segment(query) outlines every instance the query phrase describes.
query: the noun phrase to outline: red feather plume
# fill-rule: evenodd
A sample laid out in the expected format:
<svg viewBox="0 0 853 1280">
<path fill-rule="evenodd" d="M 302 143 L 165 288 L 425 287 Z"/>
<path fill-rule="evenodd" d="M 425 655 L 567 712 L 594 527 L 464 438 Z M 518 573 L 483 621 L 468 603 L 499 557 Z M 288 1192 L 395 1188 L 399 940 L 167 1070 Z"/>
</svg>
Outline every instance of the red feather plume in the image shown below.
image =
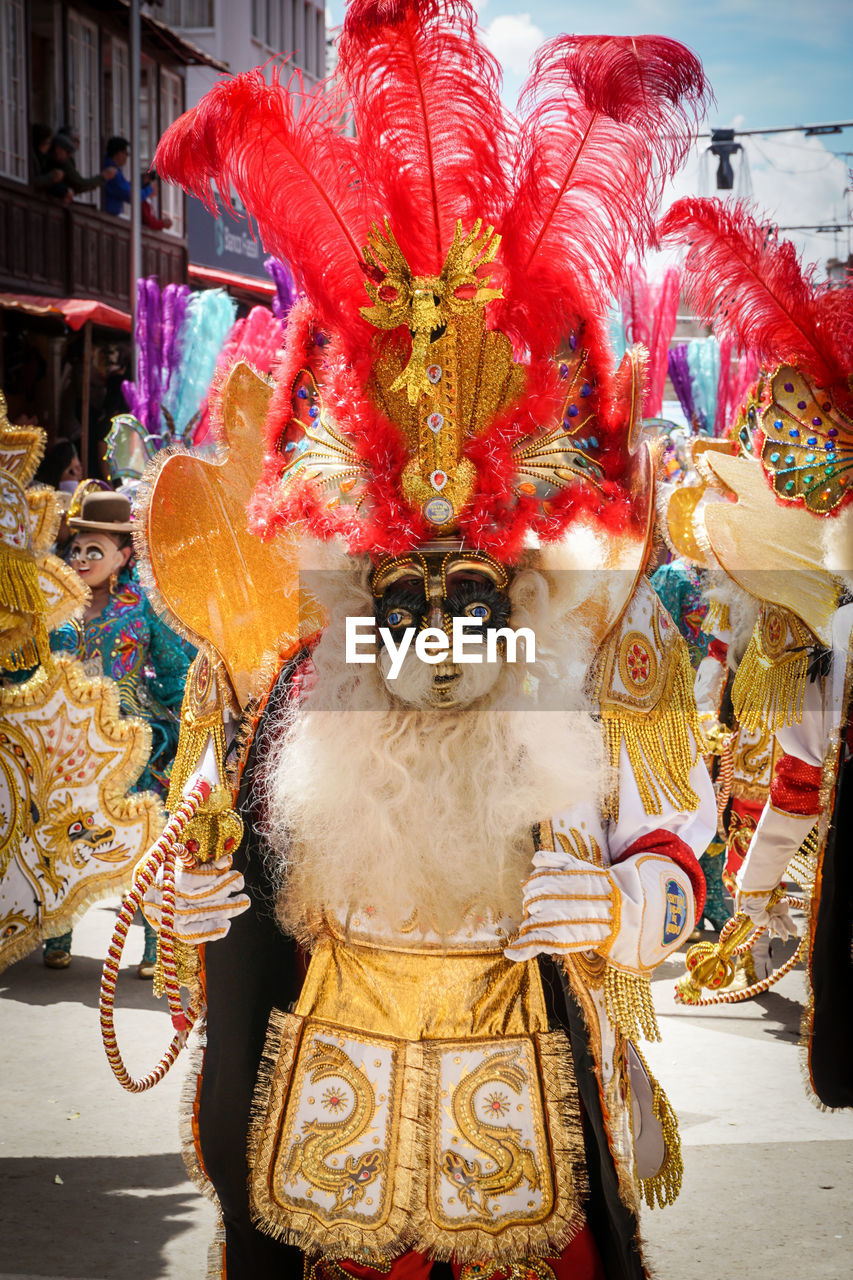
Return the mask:
<svg viewBox="0 0 853 1280">
<path fill-rule="evenodd" d="M 742 202 L 692 198 L 676 202 L 660 223 L 660 235 L 666 242 L 688 246 L 683 269 L 684 288 L 695 310 L 720 336 L 734 339 L 741 349 L 753 351 L 764 366 L 791 363 L 824 388 L 836 387 L 846 396 L 853 322 L 853 289 L 834 289 L 813 283 L 813 269 L 804 270 L 793 243 L 779 239 L 771 225 L 760 223 Z"/>
<path fill-rule="evenodd" d="M 349 5 L 339 46 L 338 72 L 349 92 L 364 171 L 363 180 L 392 227 L 413 274 L 440 273 L 459 218 L 468 231 L 478 217 L 494 225 L 508 199 L 508 145 L 513 123 L 500 102 L 500 67 L 476 36 L 476 13 L 466 0 L 355 0 Z"/>
<path fill-rule="evenodd" d="M 589 108 L 644 131 L 654 152 L 661 177 L 671 176 L 685 161 L 695 130 L 713 98 L 698 57 L 679 42 L 662 36 L 645 35 L 622 37 L 599 35 L 575 36 L 561 36 L 547 43 L 538 56 L 530 79 L 533 84 L 561 69 Z"/>
<path fill-rule="evenodd" d="M 342 324 L 358 342 L 362 325 L 357 308 L 365 302 L 361 256 L 370 220 L 363 208 L 363 188 L 358 181 L 357 144 L 335 129 L 335 101 L 322 93 L 304 94 L 298 74 L 283 84 L 277 71 L 268 85 L 260 68 L 219 83 L 199 104 L 172 124 L 160 141 L 154 160 L 160 175 L 200 198 L 215 213 L 212 182 L 228 206 L 232 186 L 245 207 L 257 221 L 265 248 L 290 263 L 301 286 L 312 299 L 322 322 Z"/>
<path fill-rule="evenodd" d="M 650 35 L 631 38 L 560 36 L 543 46 L 521 95 L 521 105 L 530 109 L 522 128 L 516 162 L 515 193 L 502 227 L 508 279 L 505 304 L 498 323 L 522 335 L 530 350 L 540 354 L 583 315 L 600 325 L 632 252 L 641 257 L 653 235 L 653 221 L 665 178 L 676 169 L 689 145 L 691 130 L 709 95 L 698 60 L 679 43 Z"/>
</svg>

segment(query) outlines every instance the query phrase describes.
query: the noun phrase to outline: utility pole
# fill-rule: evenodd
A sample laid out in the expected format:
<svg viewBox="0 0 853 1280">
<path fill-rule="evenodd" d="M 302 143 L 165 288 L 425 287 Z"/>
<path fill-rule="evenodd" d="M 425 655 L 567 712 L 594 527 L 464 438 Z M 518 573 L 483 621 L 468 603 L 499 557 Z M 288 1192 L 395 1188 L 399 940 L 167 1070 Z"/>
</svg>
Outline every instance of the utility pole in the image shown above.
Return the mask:
<svg viewBox="0 0 853 1280">
<path fill-rule="evenodd" d="M 742 145 L 734 140 L 738 137 L 766 135 L 795 132 L 802 132 L 806 137 L 835 135 L 840 134 L 844 129 L 853 127 L 853 121 L 805 125 L 779 126 L 762 129 L 737 130 L 733 128 L 715 128 L 697 135 L 698 139 L 709 138 L 712 143 L 708 150 L 719 160 L 716 178 L 716 190 L 729 191 L 734 188 L 734 173 L 731 162 L 732 156 L 743 150 Z"/>
</svg>

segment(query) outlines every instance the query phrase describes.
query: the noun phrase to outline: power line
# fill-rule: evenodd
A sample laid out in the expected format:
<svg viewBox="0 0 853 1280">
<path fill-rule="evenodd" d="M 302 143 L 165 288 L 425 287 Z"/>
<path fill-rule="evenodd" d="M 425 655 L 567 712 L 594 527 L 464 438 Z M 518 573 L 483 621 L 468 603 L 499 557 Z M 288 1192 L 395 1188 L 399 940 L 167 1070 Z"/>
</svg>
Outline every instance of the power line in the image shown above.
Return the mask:
<svg viewBox="0 0 853 1280">
<path fill-rule="evenodd" d="M 839 133 L 848 128 L 853 128 L 853 121 L 847 122 L 835 122 L 819 124 L 797 125 L 759 129 L 732 129 L 731 133 L 736 136 L 749 136 L 780 133 L 801 132 L 808 136 L 819 136 Z M 720 130 L 714 129 L 710 131 L 697 134 L 697 138 L 713 138 Z"/>
</svg>

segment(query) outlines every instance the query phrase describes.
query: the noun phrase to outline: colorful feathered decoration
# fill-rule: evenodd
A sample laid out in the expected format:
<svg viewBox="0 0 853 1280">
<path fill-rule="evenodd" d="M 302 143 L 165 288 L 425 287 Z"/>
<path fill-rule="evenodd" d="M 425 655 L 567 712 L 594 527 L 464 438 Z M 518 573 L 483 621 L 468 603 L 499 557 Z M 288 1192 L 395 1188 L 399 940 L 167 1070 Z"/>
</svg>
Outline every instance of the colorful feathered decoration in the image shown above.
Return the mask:
<svg viewBox="0 0 853 1280">
<path fill-rule="evenodd" d="M 205 399 L 193 435 L 193 444 L 197 446 L 206 442 L 212 428 L 216 439 L 220 439 L 221 418 L 219 407 L 222 387 L 231 369 L 240 361 L 247 363 L 258 373 L 270 374 L 284 341 L 284 333 L 280 318 L 265 306 L 256 306 L 243 318 L 236 321 L 229 332 L 216 360 L 216 366 L 208 394 Z"/>
<path fill-rule="evenodd" d="M 276 286 L 276 292 L 271 301 L 271 305 L 273 313 L 283 326 L 290 310 L 297 300 L 298 292 L 295 280 L 287 264 L 274 257 L 268 257 L 264 263 L 264 268 Z"/>
<path fill-rule="evenodd" d="M 182 437 L 200 410 L 213 376 L 219 354 L 235 318 L 236 303 L 224 290 L 206 290 L 192 294 L 187 303 L 184 320 L 180 333 L 180 364 L 170 380 L 169 387 L 162 401 L 161 408 L 170 423 L 172 437 Z"/>
<path fill-rule="evenodd" d="M 661 282 L 650 283 L 641 265 L 635 264 L 631 269 L 626 287 L 622 290 L 622 314 L 628 343 L 642 343 L 649 353 L 648 376 L 643 405 L 643 418 L 653 418 L 660 415 L 668 367 L 667 360 L 670 341 L 675 329 L 680 291 L 680 271 L 676 268 L 668 268 Z"/>
<path fill-rule="evenodd" d="M 753 352 L 763 366 L 792 364 L 822 387 L 844 387 L 851 367 L 850 352 L 853 341 L 853 290 L 815 284 L 814 268 L 805 269 L 792 242 L 779 239 L 773 225 L 759 221 L 743 202 L 696 198 L 677 201 L 659 224 L 662 240 L 687 247 L 683 268 L 685 289 L 696 312 L 713 328 L 718 337 L 729 336 L 741 350 Z"/>
<path fill-rule="evenodd" d="M 634 518 L 629 467 L 646 359 L 630 352 L 617 373 L 607 345 L 607 315 L 629 261 L 649 245 L 663 183 L 677 165 L 709 93 L 699 63 L 681 44 L 656 38 L 564 37 L 545 45 L 522 96 L 518 119 L 501 106 L 498 64 L 483 44 L 469 0 L 351 0 L 343 26 L 335 82 L 306 93 L 300 79 L 258 69 L 223 81 L 165 133 L 156 155 L 157 171 L 213 206 L 213 190 L 235 193 L 257 223 L 265 249 L 291 264 L 302 301 L 292 310 L 266 427 L 266 461 L 251 513 L 254 528 L 265 536 L 299 518 L 321 536 L 342 535 L 354 550 L 397 553 L 432 538 L 454 536 L 512 559 L 529 533 L 552 540 L 581 512 L 619 526 Z"/>
<path fill-rule="evenodd" d="M 161 290 L 155 277 L 145 277 L 137 281 L 137 308 L 135 338 L 137 357 L 136 380 L 123 382 L 122 388 L 130 413 L 150 437 L 154 450 L 171 438 L 171 429 L 161 412 L 161 403 L 174 383 L 181 360 L 181 333 L 190 291 L 188 286 L 171 284 Z"/>
</svg>

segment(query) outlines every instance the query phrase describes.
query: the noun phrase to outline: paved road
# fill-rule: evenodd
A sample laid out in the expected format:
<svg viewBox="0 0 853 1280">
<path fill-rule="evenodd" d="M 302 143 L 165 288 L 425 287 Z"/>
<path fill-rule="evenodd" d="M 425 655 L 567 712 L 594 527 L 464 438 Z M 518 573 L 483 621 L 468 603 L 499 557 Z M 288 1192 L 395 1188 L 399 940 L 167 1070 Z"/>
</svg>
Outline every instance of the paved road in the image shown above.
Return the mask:
<svg viewBox="0 0 853 1280">
<path fill-rule="evenodd" d="M 0 977 L 0 1280 L 194 1280 L 204 1278 L 214 1212 L 186 1179 L 178 1151 L 177 1106 L 185 1066 L 180 1063 L 163 1084 L 142 1097 L 125 1094 L 114 1081 L 100 1046 L 96 1005 L 100 964 L 114 920 L 114 908 L 92 909 L 75 934 L 75 958 L 68 972 L 47 971 L 34 954 Z M 804 982 L 794 972 L 758 1002 L 697 1012 L 673 1005 L 670 992 L 681 965 L 665 965 L 655 988 L 664 1041 L 645 1050 L 680 1117 L 686 1168 L 684 1192 L 675 1207 L 643 1214 L 649 1259 L 658 1280 L 740 1280 L 746 1274 L 778 1280 L 847 1280 L 853 1272 L 853 1114 L 819 1113 L 806 1098 L 801 1081 L 797 1029 Z M 117 1028 L 129 1067 L 136 1075 L 150 1068 L 165 1046 L 169 1024 L 162 1007 L 129 964 L 119 985 Z M 141 951 L 141 929 L 133 928 L 126 953 L 134 962 Z"/>
</svg>

